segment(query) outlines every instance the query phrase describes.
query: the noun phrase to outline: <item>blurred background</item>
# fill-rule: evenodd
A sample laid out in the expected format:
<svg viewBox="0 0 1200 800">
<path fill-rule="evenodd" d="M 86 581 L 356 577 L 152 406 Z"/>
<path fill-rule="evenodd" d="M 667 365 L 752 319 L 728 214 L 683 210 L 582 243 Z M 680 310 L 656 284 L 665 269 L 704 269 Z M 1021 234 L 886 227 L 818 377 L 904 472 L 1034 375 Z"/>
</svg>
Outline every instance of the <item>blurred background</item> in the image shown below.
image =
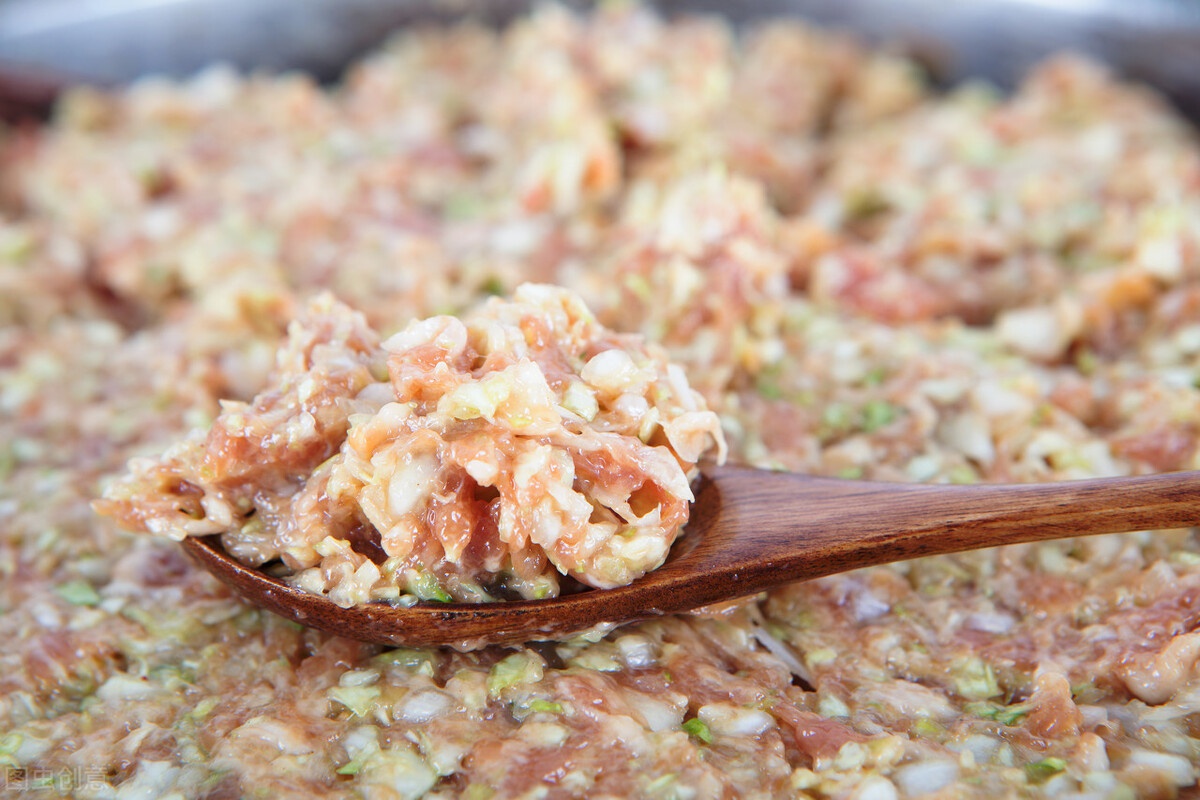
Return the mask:
<svg viewBox="0 0 1200 800">
<path fill-rule="evenodd" d="M 401 26 L 468 16 L 500 23 L 533 4 L 515 0 L 157 0 L 0 0 L 0 104 L 7 116 L 45 110 L 57 87 L 67 83 L 121 84 L 146 74 L 187 75 L 218 60 L 246 69 L 303 69 L 325 80 L 334 79 L 348 62 Z M 1196 0 L 742 0 L 661 0 L 649 3 L 668 15 L 700 11 L 724 14 L 741 23 L 772 15 L 796 14 L 822 24 L 850 30 L 867 39 L 890 44 L 924 64 L 936 81 L 949 83 L 971 75 L 1010 87 L 1031 64 L 1054 52 L 1070 50 L 1095 56 L 1126 76 L 1160 87 L 1192 119 L 1200 118 L 1200 3 Z M 590 4 L 566 1 L 564 5 L 580 7 Z"/>
</svg>

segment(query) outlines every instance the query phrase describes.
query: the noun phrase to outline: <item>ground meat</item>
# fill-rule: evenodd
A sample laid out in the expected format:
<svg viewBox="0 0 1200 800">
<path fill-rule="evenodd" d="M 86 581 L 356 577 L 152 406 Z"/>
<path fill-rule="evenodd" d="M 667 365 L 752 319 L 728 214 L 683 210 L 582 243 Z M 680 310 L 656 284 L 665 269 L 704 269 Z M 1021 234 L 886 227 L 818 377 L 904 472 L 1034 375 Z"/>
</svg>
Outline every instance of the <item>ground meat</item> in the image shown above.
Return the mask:
<svg viewBox="0 0 1200 800">
<path fill-rule="evenodd" d="M 1050 60 L 1005 93 L 975 82 L 934 92 L 915 63 L 791 19 L 735 29 L 717 17 L 659 17 L 633 3 L 605 3 L 585 14 L 545 5 L 501 30 L 470 23 L 403 31 L 327 89 L 305 75 L 245 75 L 217 66 L 181 82 L 147 78 L 122 89 L 69 91 L 49 124 L 0 132 L 0 796 L 416 798 L 585 797 L 903 799 L 1187 797 L 1200 765 L 1200 548 L 1195 531 L 1126 533 L 925 559 L 779 588 L 735 607 L 659 619 L 572 641 L 467 652 L 370 646 L 299 626 L 244 604 L 162 538 L 129 534 L 89 506 L 176 537 L 217 532 L 240 559 L 306 575 L 326 562 L 342 565 L 312 585 L 354 601 L 381 580 L 408 592 L 407 566 L 427 562 L 430 596 L 535 595 L 564 567 L 614 580 L 652 562 L 686 499 L 686 480 L 718 417 L 733 460 L 764 468 L 900 482 L 1044 481 L 1197 467 L 1200 396 L 1200 158 L 1194 128 L 1157 97 L 1077 58 Z M 419 508 L 389 508 L 391 477 L 418 472 L 437 485 Z M 570 534 L 636 527 L 653 548 L 619 553 L 619 534 L 583 549 Z M 605 331 L 554 290 L 515 290 L 526 282 L 560 285 L 581 296 Z M 556 528 L 536 529 L 528 503 L 553 497 Z M 679 364 L 704 405 L 680 387 L 663 363 Z M 642 376 L 638 391 L 619 390 L 613 376 Z M 517 484 L 518 460 L 537 478 Z"/>
<path fill-rule="evenodd" d="M 600 589 L 623 585 L 660 565 L 687 518 L 697 460 L 711 447 L 725 448 L 718 420 L 661 350 L 604 329 L 578 298 L 565 290 L 530 284 L 519 287 L 512 301 L 492 299 L 467 318 L 435 317 L 413 323 L 381 344 L 360 315 L 324 297 L 291 329 L 288 343 L 278 356 L 275 383 L 248 404 L 228 403 L 206 436 L 187 440 L 158 461 L 136 462 L 131 477 L 117 484 L 96 507 L 138 530 L 175 537 L 220 533 L 227 551 L 254 566 L 280 559 L 289 570 L 289 582 L 346 606 L 374 600 L 401 602 L 403 597 L 481 601 L 508 595 L 539 599 L 559 593 L 559 573 Z"/>
</svg>

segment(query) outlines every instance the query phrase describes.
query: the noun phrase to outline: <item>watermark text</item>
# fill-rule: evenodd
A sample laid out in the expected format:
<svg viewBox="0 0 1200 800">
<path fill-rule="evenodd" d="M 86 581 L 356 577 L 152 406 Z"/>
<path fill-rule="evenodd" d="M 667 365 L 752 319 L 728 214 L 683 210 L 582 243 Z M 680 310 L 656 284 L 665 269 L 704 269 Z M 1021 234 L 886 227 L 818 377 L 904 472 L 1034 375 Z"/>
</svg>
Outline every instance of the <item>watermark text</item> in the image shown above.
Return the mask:
<svg viewBox="0 0 1200 800">
<path fill-rule="evenodd" d="M 19 768 L 6 766 L 0 768 L 0 789 L 31 792 L 42 791 L 64 793 L 72 790 L 88 788 L 93 789 L 108 785 L 106 769 L 98 767 L 69 767 L 51 768 L 35 767 Z"/>
</svg>

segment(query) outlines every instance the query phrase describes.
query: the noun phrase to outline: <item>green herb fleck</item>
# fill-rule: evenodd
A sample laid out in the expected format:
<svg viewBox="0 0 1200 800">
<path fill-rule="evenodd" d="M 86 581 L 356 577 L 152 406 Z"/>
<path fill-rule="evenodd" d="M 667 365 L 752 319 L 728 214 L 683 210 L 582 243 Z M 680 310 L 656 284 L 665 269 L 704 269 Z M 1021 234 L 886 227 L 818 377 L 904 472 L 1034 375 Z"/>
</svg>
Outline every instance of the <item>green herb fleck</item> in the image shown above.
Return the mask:
<svg viewBox="0 0 1200 800">
<path fill-rule="evenodd" d="M 21 766 L 14 756 L 20 747 L 24 740 L 24 736 L 20 733 L 12 732 L 0 739 L 0 766 L 15 768 Z"/>
<path fill-rule="evenodd" d="M 1027 715 L 1032 708 L 1027 704 L 1019 704 L 1008 706 L 1002 706 L 995 703 L 982 701 L 974 701 L 964 704 L 964 710 L 973 715 L 983 719 L 993 720 L 1007 726 L 1014 725 Z"/>
<path fill-rule="evenodd" d="M 995 674 L 990 664 L 977 657 L 968 657 L 958 661 L 953 668 L 956 692 L 962 697 L 969 700 L 985 700 L 1000 695 L 1001 693 Z"/>
<path fill-rule="evenodd" d="M 376 686 L 337 686 L 329 690 L 329 699 L 340 704 L 345 707 L 356 717 L 365 717 L 373 709 L 381 694 L 381 689 Z"/>
<path fill-rule="evenodd" d="M 995 717 L 997 721 L 1007 726 L 1014 725 L 1028 714 L 1030 710 L 1030 706 L 1024 704 L 1020 704 L 1006 707 L 998 711 Z"/>
<path fill-rule="evenodd" d="M 12 263 L 23 261 L 34 252 L 36 242 L 31 233 L 17 229 L 10 228 L 0 232 L 0 260 Z"/>
<path fill-rule="evenodd" d="M 873 432 L 893 422 L 899 415 L 898 409 L 888 402 L 881 400 L 870 400 L 863 409 L 863 429 L 868 433 Z"/>
<path fill-rule="evenodd" d="M 335 770 L 337 774 L 350 776 L 357 775 L 362 767 L 362 763 L 357 760 L 353 760 Z"/>
<path fill-rule="evenodd" d="M 529 707 L 530 712 L 535 713 L 544 713 L 559 714 L 563 713 L 563 705 L 560 703 L 539 698 L 530 702 Z"/>
<path fill-rule="evenodd" d="M 866 374 L 863 379 L 864 386 L 872 387 L 876 387 L 881 385 L 884 381 L 887 375 L 887 370 L 883 367 L 875 367 Z"/>
<path fill-rule="evenodd" d="M 820 434 L 822 438 L 829 438 L 849 431 L 853 424 L 853 413 L 851 407 L 845 403 L 840 402 L 827 405 L 822 412 Z"/>
<path fill-rule="evenodd" d="M 923 717 L 917 719 L 913 724 L 912 730 L 921 737 L 930 738 L 937 736 L 945 732 L 945 727 L 934 720 Z"/>
<path fill-rule="evenodd" d="M 1039 404 L 1034 410 L 1031 416 L 1030 421 L 1031 425 L 1036 426 L 1043 426 L 1048 424 L 1052 421 L 1054 414 L 1054 407 L 1049 403 L 1043 403 Z"/>
<path fill-rule="evenodd" d="M 419 673 L 434 675 L 436 655 L 434 651 L 400 647 L 380 653 L 373 658 L 373 662 L 383 667 L 393 666 Z"/>
<path fill-rule="evenodd" d="M 192 721 L 199 722 L 206 718 L 216 707 L 219 703 L 219 699 L 215 697 L 210 697 L 202 700 L 185 716 Z"/>
<path fill-rule="evenodd" d="M 703 721 L 698 718 L 693 718 L 684 722 L 681 727 L 683 731 L 687 733 L 692 737 L 706 744 L 712 743 L 712 735 L 710 729 Z"/>
<path fill-rule="evenodd" d="M 491 670 L 487 681 L 488 693 L 493 699 L 497 697 L 505 690 L 517 685 L 535 683 L 541 680 L 543 676 L 543 666 L 541 660 L 531 653 L 519 652 L 509 656 L 494 665 Z"/>
<path fill-rule="evenodd" d="M 1075 365 L 1080 374 L 1086 377 L 1092 376 L 1100 366 L 1100 362 L 1099 358 L 1095 352 L 1086 348 L 1080 349 L 1075 358 Z"/>
<path fill-rule="evenodd" d="M 970 485 L 978 482 L 978 477 L 974 469 L 968 465 L 962 464 L 953 467 L 948 474 L 948 478 L 951 483 L 961 485 Z"/>
<path fill-rule="evenodd" d="M 71 604 L 79 606 L 95 606 L 101 602 L 101 598 L 89 582 L 81 579 L 76 579 L 60 585 L 55 589 L 58 595 Z"/>
<path fill-rule="evenodd" d="M 1042 782 L 1066 769 L 1067 763 L 1064 759 L 1057 757 L 1048 757 L 1039 761 L 1028 764 L 1025 767 L 1026 774 L 1031 782 L 1038 783 Z"/>
<path fill-rule="evenodd" d="M 1072 685 L 1070 689 L 1073 698 L 1077 704 L 1084 704 L 1093 705 L 1101 703 L 1107 696 L 1106 692 L 1098 687 L 1092 680 L 1078 684 Z"/>
<path fill-rule="evenodd" d="M 423 570 L 411 572 L 407 577 L 407 590 L 414 595 L 422 600 L 448 603 L 453 601 L 452 596 L 442 588 L 437 578 L 433 573 Z"/>
<path fill-rule="evenodd" d="M 442 207 L 447 218 L 453 220 L 467 220 L 481 216 L 487 210 L 487 204 L 485 200 L 472 194 L 463 193 L 449 196 Z"/>
<path fill-rule="evenodd" d="M 755 379 L 756 390 L 761 397 L 768 400 L 780 400 L 785 396 L 781 384 L 782 368 L 776 364 L 759 372 Z"/>
<path fill-rule="evenodd" d="M 654 298 L 654 290 L 647 278 L 641 275 L 635 274 L 631 274 L 626 277 L 624 282 L 625 286 L 637 299 L 646 304 L 650 304 Z"/>
</svg>

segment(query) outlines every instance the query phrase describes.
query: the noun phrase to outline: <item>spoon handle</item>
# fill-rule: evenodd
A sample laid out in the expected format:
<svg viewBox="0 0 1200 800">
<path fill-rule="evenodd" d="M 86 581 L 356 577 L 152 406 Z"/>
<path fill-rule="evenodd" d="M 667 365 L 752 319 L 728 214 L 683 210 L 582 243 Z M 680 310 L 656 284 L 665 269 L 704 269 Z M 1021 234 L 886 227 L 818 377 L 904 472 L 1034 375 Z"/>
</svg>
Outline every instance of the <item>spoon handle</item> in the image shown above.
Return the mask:
<svg viewBox="0 0 1200 800">
<path fill-rule="evenodd" d="M 785 583 L 883 563 L 999 545 L 1119 531 L 1184 527 L 1200 522 L 1200 471 L 1139 477 L 1021 485 L 934 486 L 840 480 L 728 467 L 704 471 L 685 536 L 675 543 L 668 563 L 629 585 L 541 600 L 483 604 L 419 604 L 411 609 L 371 603 L 344 609 L 235 562 L 216 543 L 194 538 L 183 543 L 209 570 L 258 604 L 304 624 L 369 641 L 397 644 L 475 646 L 482 642 L 513 643 L 566 636 L 606 623 L 620 623 L 681 611 L 752 594 Z"/>
<path fill-rule="evenodd" d="M 735 580 L 748 594 L 789 581 L 812 578 L 862 567 L 926 556 L 1011 544 L 1115 532 L 1186 527 L 1200 523 L 1200 471 L 1037 484 L 971 485 L 917 485 L 829 479 L 732 467 L 712 470 L 707 477 L 714 485 L 700 489 L 693 517 L 716 536 L 705 536 L 720 547 L 697 546 L 689 568 L 699 567 L 711 578 Z"/>
</svg>

